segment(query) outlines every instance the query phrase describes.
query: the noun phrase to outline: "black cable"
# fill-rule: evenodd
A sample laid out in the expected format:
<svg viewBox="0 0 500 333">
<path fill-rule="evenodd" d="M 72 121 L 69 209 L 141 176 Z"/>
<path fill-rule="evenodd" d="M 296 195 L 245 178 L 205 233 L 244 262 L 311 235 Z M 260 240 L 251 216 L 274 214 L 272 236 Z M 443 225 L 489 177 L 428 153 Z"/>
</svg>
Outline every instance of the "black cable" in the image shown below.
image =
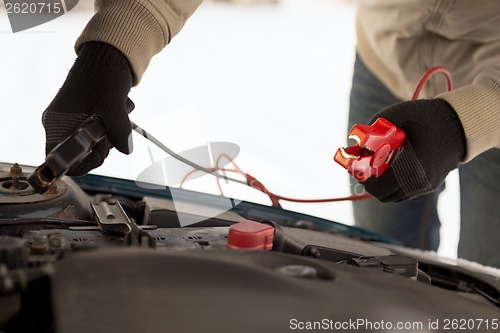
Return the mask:
<svg viewBox="0 0 500 333">
<path fill-rule="evenodd" d="M 222 175 L 215 172 L 211 168 L 207 168 L 200 165 L 196 163 L 181 156 L 173 151 L 152 135 L 133 122 L 131 122 L 133 130 L 154 144 L 159 148 L 165 152 L 179 161 L 188 165 L 195 169 L 225 180 L 230 181 L 248 186 L 246 182 L 233 178 Z"/>
<path fill-rule="evenodd" d="M 472 290 L 484 297 L 491 302 L 497 306 L 499 306 L 500 302 L 500 299 L 497 299 L 490 295 L 485 292 L 473 284 L 472 284 L 470 285 L 469 285 Z"/>
</svg>

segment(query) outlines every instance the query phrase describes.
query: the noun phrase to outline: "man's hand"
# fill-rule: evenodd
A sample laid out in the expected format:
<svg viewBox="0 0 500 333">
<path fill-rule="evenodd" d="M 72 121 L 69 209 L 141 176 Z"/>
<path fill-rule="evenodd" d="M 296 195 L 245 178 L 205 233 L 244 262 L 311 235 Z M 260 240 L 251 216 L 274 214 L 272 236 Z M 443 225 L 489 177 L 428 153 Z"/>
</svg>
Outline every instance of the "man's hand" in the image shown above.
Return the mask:
<svg viewBox="0 0 500 333">
<path fill-rule="evenodd" d="M 404 102 L 393 105 L 383 110 L 374 116 L 371 122 L 380 117 L 385 118 L 404 131 L 406 135 L 406 142 L 389 168 L 383 175 L 378 178 L 372 177 L 362 183 L 370 194 L 385 202 L 397 202 L 407 200 L 436 190 L 443 182 L 449 172 L 457 167 L 466 154 L 466 140 L 460 120 L 451 106 L 443 100 L 438 99 L 420 100 Z"/>
<path fill-rule="evenodd" d="M 108 44 L 97 42 L 88 42 L 82 45 L 79 54 L 62 87 L 43 114 L 42 121 L 46 134 L 46 154 L 75 131 L 83 121 L 92 115 L 98 115 L 102 120 L 108 137 L 97 144 L 89 155 L 76 167 L 67 174 L 75 176 L 82 175 L 101 165 L 113 146 L 123 153 L 128 154 L 132 152 L 132 130 L 128 114 L 134 106 L 131 100 L 127 98 L 129 92 L 132 86 L 132 73 L 128 62 L 124 55 L 116 49 Z"/>
</svg>

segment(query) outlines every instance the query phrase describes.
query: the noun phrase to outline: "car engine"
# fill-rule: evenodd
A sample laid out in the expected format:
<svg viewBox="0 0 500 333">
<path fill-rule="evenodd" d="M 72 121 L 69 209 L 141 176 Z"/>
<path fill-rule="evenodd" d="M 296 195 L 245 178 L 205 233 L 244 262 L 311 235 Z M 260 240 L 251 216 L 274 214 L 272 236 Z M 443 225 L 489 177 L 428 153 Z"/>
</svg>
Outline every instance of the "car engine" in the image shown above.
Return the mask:
<svg viewBox="0 0 500 333">
<path fill-rule="evenodd" d="M 26 180 L 34 167 L 0 163 L 0 332 L 280 332 L 311 329 L 353 332 L 397 332 L 397 323 L 421 323 L 419 327 L 399 332 L 444 332 L 456 320 L 467 320 L 468 331 L 485 332 L 485 322 L 491 329 L 499 324 L 500 283 L 494 271 L 479 266 L 451 263 L 433 254 L 403 247 L 394 240 L 357 228 L 307 215 L 243 201 L 235 204 L 227 198 L 179 189 L 142 187 L 132 181 L 93 175 L 77 178 L 63 177 L 43 194 L 36 193 Z M 482 320 L 483 327 L 477 326 L 477 320 Z"/>
</svg>

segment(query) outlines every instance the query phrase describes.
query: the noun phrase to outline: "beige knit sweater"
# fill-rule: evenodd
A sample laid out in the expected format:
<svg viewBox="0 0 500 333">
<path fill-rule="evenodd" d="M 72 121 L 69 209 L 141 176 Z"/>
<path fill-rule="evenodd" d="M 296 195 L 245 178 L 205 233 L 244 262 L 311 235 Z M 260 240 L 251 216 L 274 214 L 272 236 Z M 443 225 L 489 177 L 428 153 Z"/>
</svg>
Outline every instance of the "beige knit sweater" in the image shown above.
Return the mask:
<svg viewBox="0 0 500 333">
<path fill-rule="evenodd" d="M 95 7 L 96 12 L 77 41 L 75 47 L 77 53 L 83 43 L 89 41 L 99 41 L 107 43 L 118 49 L 128 58 L 134 73 L 134 86 L 139 83 L 152 57 L 163 49 L 181 29 L 186 21 L 197 8 L 203 0 L 95 0 Z"/>
</svg>

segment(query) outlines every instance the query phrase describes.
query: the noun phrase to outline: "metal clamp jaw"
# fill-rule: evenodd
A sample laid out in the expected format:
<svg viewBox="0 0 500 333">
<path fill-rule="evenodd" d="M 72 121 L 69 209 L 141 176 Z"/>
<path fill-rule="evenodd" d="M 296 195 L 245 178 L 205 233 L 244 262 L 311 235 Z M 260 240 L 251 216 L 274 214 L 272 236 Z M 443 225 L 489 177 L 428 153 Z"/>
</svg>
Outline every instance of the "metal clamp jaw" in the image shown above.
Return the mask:
<svg viewBox="0 0 500 333">
<path fill-rule="evenodd" d="M 356 145 L 340 148 L 337 151 L 334 157 L 335 161 L 346 169 L 354 177 L 362 183 L 372 176 L 379 178 L 387 169 L 392 162 L 398 150 L 405 143 L 405 133 L 390 122 L 383 118 L 379 118 L 371 125 L 363 125 L 357 124 L 353 126 L 349 132 L 349 138 L 356 140 Z"/>
<path fill-rule="evenodd" d="M 53 148 L 51 152 L 47 155 L 44 163 L 35 169 L 35 171 L 28 177 L 27 181 L 38 193 L 42 194 L 51 186 L 72 168 L 82 161 L 85 157 L 91 153 L 93 147 L 104 138 L 106 134 L 104 126 L 99 118 L 95 116 L 91 116 L 74 132 L 63 141 Z"/>
</svg>

